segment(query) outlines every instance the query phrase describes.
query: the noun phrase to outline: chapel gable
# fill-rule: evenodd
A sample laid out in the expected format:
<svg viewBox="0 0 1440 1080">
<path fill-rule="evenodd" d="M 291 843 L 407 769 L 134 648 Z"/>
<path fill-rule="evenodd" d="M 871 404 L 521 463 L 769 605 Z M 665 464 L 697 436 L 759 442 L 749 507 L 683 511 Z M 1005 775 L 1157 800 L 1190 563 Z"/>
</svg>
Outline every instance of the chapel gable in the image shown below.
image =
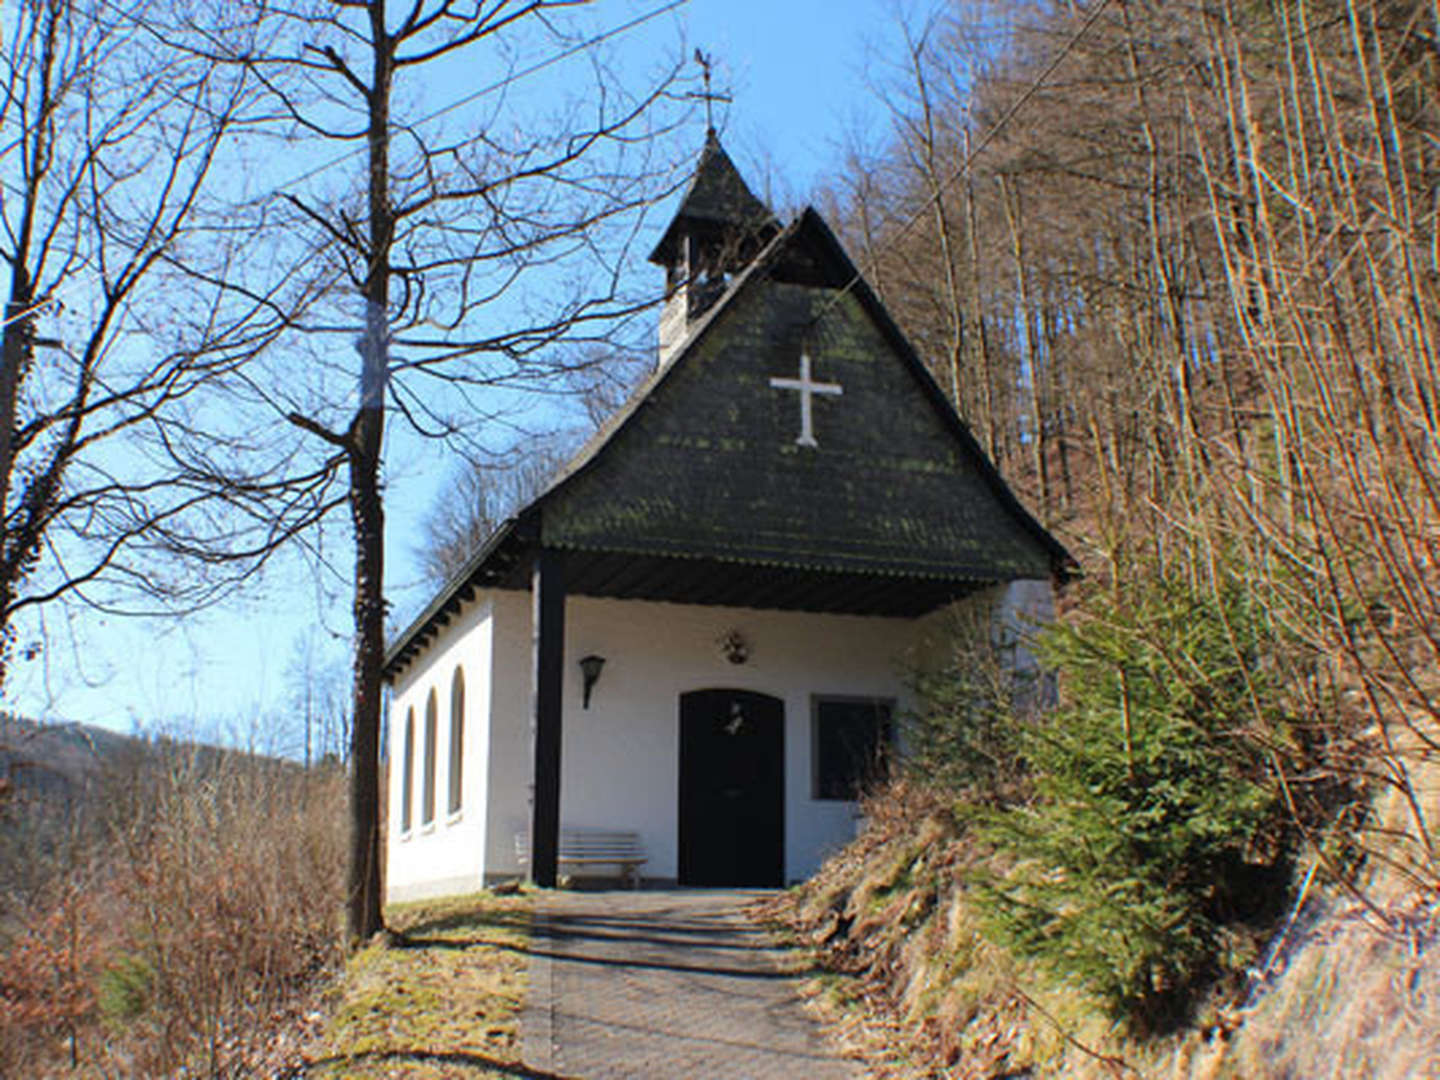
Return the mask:
<svg viewBox="0 0 1440 1080">
<path fill-rule="evenodd" d="M 1050 577 L 1065 558 L 1060 548 L 1015 500 L 817 213 L 809 209 L 761 250 L 675 347 L 675 355 L 637 396 L 631 406 L 542 502 L 540 530 L 544 545 L 582 551 L 758 564 L 835 574 L 874 574 L 932 582 L 915 602 L 901 600 L 903 584 L 888 594 L 900 613 L 915 614 L 986 582 Z"/>
</svg>

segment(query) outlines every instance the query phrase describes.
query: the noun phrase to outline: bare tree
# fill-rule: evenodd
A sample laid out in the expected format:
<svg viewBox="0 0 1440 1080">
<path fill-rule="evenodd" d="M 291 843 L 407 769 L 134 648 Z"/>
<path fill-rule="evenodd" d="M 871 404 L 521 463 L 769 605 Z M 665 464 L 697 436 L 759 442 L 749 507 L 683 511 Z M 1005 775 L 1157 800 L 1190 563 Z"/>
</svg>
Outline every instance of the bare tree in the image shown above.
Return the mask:
<svg viewBox="0 0 1440 1080">
<path fill-rule="evenodd" d="M 542 492 L 559 471 L 576 441 L 561 434 L 544 439 L 528 439 L 497 460 L 478 461 L 462 457 L 451 470 L 451 481 L 434 502 L 424 523 L 424 538 L 418 550 L 422 568 L 436 589 L 460 571 L 485 541 L 509 517 Z"/>
<path fill-rule="evenodd" d="M 434 501 L 424 525 L 424 537 L 417 550 L 423 570 L 437 589 L 458 572 L 502 522 L 542 493 L 558 475 L 579 446 L 621 407 L 654 364 L 653 345 L 647 335 L 643 346 L 631 350 L 617 343 L 588 349 L 590 360 L 564 373 L 561 381 L 571 398 L 583 406 L 584 420 L 541 433 L 521 435 L 501 454 L 462 453 L 451 474 L 451 483 Z"/>
<path fill-rule="evenodd" d="M 202 506 L 215 497 L 136 448 L 133 436 L 183 437 L 187 411 L 202 389 L 227 376 L 263 330 L 222 305 L 200 275 L 183 284 L 170 270 L 174 258 L 199 256 L 190 250 L 207 220 L 203 201 L 232 136 L 242 126 L 252 84 L 249 75 L 157 46 L 144 29 L 151 5 L 90 0 L 42 0 L 8 7 L 0 69 L 0 254 L 9 270 L 0 365 L 0 637 L 8 660 L 17 612 L 65 597 L 108 603 L 157 595 L 193 603 L 218 585 L 213 577 L 182 578 L 154 572 L 151 548 L 184 537 L 190 546 L 206 528 Z"/>
<path fill-rule="evenodd" d="M 1319 762 L 1291 774 L 1277 749 L 1272 768 L 1298 821 L 1355 784 L 1387 795 L 1364 842 L 1393 869 L 1432 886 L 1440 872 L 1424 775 L 1440 742 L 1436 591 L 1427 585 L 1437 562 L 1435 192 L 1440 171 L 1434 11 L 1412 4 L 1165 5 L 1147 0 L 1035 1 L 1018 7 L 962 93 L 934 93 L 953 71 L 975 64 L 971 26 L 987 18 L 984 4 L 960 5 L 913 41 L 905 95 L 895 97 L 899 138 L 848 185 L 850 230 L 864 235 L 877 283 L 937 372 L 949 371 L 959 325 L 952 286 L 967 285 L 985 333 L 966 332 L 961 397 L 982 398 L 992 453 L 1090 558 L 1090 588 L 1110 589 L 1153 573 L 1218 593 L 1237 579 L 1265 610 L 1276 640 L 1264 663 L 1282 670 Z M 932 229 L 902 231 L 920 207 Z"/>
<path fill-rule="evenodd" d="M 625 293 L 637 212 L 672 182 L 671 171 L 650 161 L 672 71 L 665 71 L 639 95 L 627 93 L 598 60 L 601 39 L 676 6 L 672 3 L 587 36 L 580 30 L 581 0 L 414 0 L 394 8 L 385 1 L 315 2 L 279 9 L 257 6 L 249 15 L 274 21 L 268 47 L 239 53 L 216 38 L 207 56 L 237 64 L 262 82 L 291 136 L 352 154 L 362 162 L 358 191 L 348 171 L 322 167 L 283 188 L 264 208 L 277 246 L 235 291 L 283 313 L 294 333 L 246 376 L 249 394 L 311 440 L 303 476 L 325 475 L 328 483 L 305 488 L 317 514 L 344 505 L 354 534 L 351 840 L 347 918 L 352 941 L 382 928 L 379 891 L 378 762 L 385 624 L 383 468 L 389 424 L 400 423 L 413 437 L 475 440 L 486 419 L 516 405 L 497 393 L 551 392 L 598 361 L 592 348 L 624 330 L 656 298 Z M 550 115 L 526 111 L 511 85 L 564 56 L 590 67 L 590 93 Z M 422 116 L 410 93 L 463 70 L 465 86 L 486 70 L 489 84 Z M 276 261 L 307 268 L 304 279 L 290 282 L 302 301 L 283 301 L 267 281 Z"/>
<path fill-rule="evenodd" d="M 288 651 L 290 658 L 285 667 L 285 680 L 290 691 L 289 704 L 293 712 L 290 722 L 282 726 L 287 738 L 287 750 L 294 755 L 297 741 L 307 770 L 318 763 L 344 760 L 348 749 L 348 699 L 345 693 L 343 656 L 337 652 L 337 646 L 323 627 L 311 625 L 295 635 Z"/>
</svg>

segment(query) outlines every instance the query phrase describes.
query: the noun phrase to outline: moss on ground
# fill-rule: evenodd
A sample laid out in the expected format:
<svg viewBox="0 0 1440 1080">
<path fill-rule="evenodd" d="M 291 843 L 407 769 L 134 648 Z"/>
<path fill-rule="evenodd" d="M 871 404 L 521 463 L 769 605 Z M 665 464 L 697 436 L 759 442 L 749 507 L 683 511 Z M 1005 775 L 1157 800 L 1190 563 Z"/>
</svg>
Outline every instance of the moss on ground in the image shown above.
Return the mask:
<svg viewBox="0 0 1440 1080">
<path fill-rule="evenodd" d="M 500 897 L 484 893 L 397 906 L 386 913 L 396 939 L 373 943 L 352 957 L 340 986 L 323 1037 L 312 1053 L 308 1076 L 318 1078 L 400 1078 L 418 1080 L 528 1075 L 521 1064 L 520 1015 L 524 1003 L 530 904 L 526 895 Z"/>
</svg>

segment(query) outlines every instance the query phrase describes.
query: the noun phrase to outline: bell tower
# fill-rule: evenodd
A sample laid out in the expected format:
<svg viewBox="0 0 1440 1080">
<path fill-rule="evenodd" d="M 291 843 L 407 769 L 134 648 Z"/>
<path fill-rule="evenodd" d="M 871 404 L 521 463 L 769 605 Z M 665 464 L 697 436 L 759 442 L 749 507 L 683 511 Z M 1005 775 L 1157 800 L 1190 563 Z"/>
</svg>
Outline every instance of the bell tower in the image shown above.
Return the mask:
<svg viewBox="0 0 1440 1080">
<path fill-rule="evenodd" d="M 666 301 L 660 320 L 659 365 L 664 366 L 693 326 L 724 292 L 732 276 L 748 265 L 765 244 L 779 232 L 779 224 L 770 208 L 752 193 L 725 152 L 714 129 L 710 127 L 697 167 L 674 218 L 648 259 L 666 270 Z"/>
</svg>

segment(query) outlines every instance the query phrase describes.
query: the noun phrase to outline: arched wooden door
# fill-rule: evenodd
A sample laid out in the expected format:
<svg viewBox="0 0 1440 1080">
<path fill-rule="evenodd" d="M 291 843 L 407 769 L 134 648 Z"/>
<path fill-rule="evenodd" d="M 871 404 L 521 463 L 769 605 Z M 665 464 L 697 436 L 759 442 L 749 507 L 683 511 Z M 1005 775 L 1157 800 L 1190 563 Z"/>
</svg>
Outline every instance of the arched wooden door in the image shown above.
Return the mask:
<svg viewBox="0 0 1440 1080">
<path fill-rule="evenodd" d="M 784 705 L 780 699 L 751 691 L 714 689 L 688 692 L 680 697 L 680 738 L 678 871 L 681 884 L 704 886 L 772 887 L 784 884 Z"/>
</svg>

